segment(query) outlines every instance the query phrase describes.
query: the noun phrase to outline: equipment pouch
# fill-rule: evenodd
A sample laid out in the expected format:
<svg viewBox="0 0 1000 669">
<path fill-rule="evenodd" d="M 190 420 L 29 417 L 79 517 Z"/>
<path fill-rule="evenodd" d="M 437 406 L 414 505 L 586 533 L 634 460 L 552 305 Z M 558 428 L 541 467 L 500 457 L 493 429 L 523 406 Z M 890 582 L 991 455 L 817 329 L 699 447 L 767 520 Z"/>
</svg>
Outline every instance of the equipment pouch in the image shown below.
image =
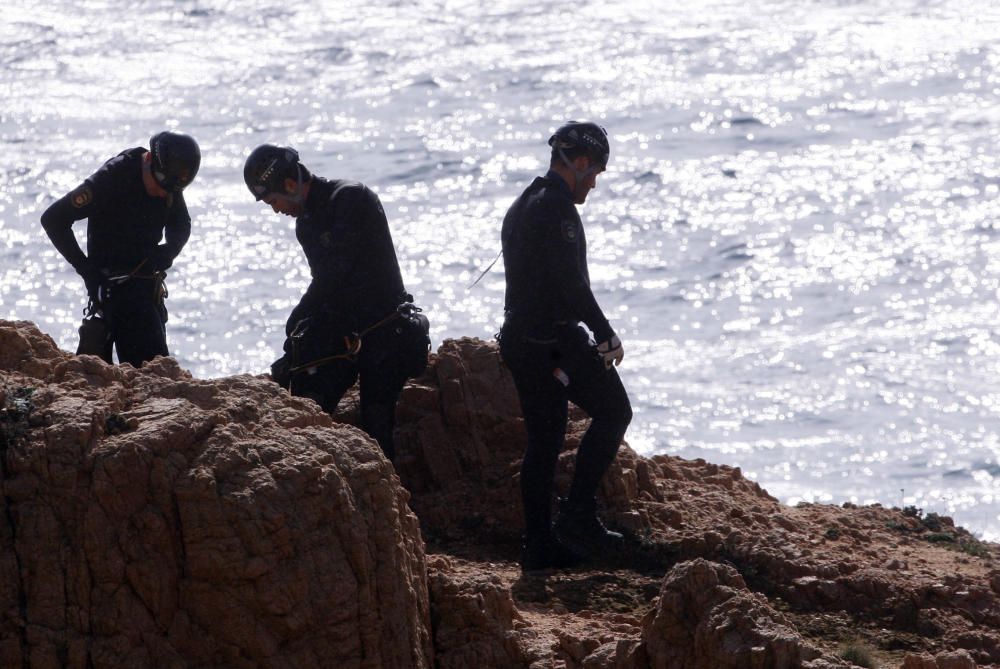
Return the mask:
<svg viewBox="0 0 1000 669">
<path fill-rule="evenodd" d="M 429 319 L 423 314 L 421 309 L 410 303 L 404 303 L 398 308 L 399 318 L 395 323 L 396 333 L 400 339 L 400 351 L 403 368 L 407 376 L 411 378 L 420 376 L 426 369 L 431 346 L 429 335 Z"/>
<path fill-rule="evenodd" d="M 94 315 L 84 318 L 79 329 L 80 339 L 76 355 L 95 355 L 112 364 L 112 343 L 110 330 L 107 322 L 103 317 Z"/>
</svg>

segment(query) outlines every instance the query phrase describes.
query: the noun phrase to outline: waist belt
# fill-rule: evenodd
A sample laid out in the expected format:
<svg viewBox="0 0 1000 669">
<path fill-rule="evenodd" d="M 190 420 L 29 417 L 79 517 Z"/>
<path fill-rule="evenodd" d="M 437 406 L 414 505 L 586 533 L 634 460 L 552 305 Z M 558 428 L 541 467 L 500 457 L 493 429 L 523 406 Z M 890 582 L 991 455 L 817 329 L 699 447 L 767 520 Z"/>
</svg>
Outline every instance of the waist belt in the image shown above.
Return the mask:
<svg viewBox="0 0 1000 669">
<path fill-rule="evenodd" d="M 409 302 L 405 302 L 381 319 L 358 333 L 343 336 L 345 352 L 319 358 L 303 363 L 298 363 L 298 343 L 305 334 L 308 325 L 303 326 L 306 320 L 300 322 L 290 336 L 293 341 L 293 357 L 294 363 L 289 372 L 294 373 L 305 370 L 313 372 L 319 367 L 338 360 L 355 361 L 362 348 L 363 338 L 375 330 L 400 318 L 409 317 L 423 310 Z"/>
<path fill-rule="evenodd" d="M 514 330 L 518 331 L 517 336 L 520 340 L 528 343 L 548 345 L 559 343 L 558 334 L 560 329 L 575 327 L 578 322 L 566 320 L 529 320 L 516 311 L 508 309 L 505 313 L 505 329 L 508 325 Z"/>
</svg>

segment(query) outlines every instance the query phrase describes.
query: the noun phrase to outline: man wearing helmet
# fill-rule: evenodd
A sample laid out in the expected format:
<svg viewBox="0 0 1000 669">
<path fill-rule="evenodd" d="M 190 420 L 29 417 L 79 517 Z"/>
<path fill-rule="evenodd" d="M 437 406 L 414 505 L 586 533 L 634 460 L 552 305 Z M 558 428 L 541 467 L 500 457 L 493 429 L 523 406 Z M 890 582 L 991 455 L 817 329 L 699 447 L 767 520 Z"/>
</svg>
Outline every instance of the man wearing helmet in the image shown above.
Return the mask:
<svg viewBox="0 0 1000 669">
<path fill-rule="evenodd" d="M 119 361 L 136 367 L 158 355 L 169 356 L 165 330 L 166 315 L 163 278 L 190 236 L 190 217 L 181 191 L 196 177 L 200 164 L 200 150 L 194 139 L 185 134 L 165 130 L 151 137 L 149 150 L 140 147 L 126 150 L 112 158 L 74 190 L 53 203 L 41 216 L 41 223 L 53 244 L 84 280 L 88 296 L 89 323 L 101 323 L 97 340 L 84 335 L 88 320 L 81 330 L 81 345 L 77 352 L 95 354 L 112 363 L 112 350 L 116 348 Z M 87 218 L 87 254 L 83 252 L 72 231 L 73 222 Z"/>
<path fill-rule="evenodd" d="M 312 279 L 308 289 L 286 322 L 285 355 L 271 367 L 274 379 L 294 394 L 312 397 L 327 411 L 333 413 L 344 393 L 360 378 L 361 427 L 376 440 L 390 461 L 394 456 L 393 435 L 396 402 L 407 378 L 421 374 L 426 364 L 429 345 L 428 324 L 405 291 L 385 213 L 377 195 L 362 183 L 348 180 L 329 180 L 310 174 L 294 149 L 267 144 L 257 147 L 245 161 L 244 179 L 253 196 L 279 213 L 296 218 L 295 232 L 309 265 Z"/>
<path fill-rule="evenodd" d="M 567 566 L 622 545 L 623 535 L 607 530 L 597 517 L 595 495 L 601 479 L 613 460 L 632 416 L 630 402 L 615 368 L 623 358 L 622 345 L 590 290 L 584 230 L 575 205 L 583 204 L 609 160 L 609 144 L 605 130 L 594 123 L 571 122 L 559 128 L 548 142 L 552 148 L 549 173 L 535 179 L 509 209 L 502 225 L 502 244 L 506 275 L 505 318 L 500 337 L 501 356 L 512 372 L 525 419 L 528 441 L 521 469 L 521 487 L 525 521 L 525 542 L 521 568 L 528 570 Z M 556 463 L 564 440 L 569 400 L 593 419 L 579 446 L 572 485 L 554 526 L 551 521 L 552 489 Z M 594 335 L 592 339 L 581 323 Z"/>
</svg>

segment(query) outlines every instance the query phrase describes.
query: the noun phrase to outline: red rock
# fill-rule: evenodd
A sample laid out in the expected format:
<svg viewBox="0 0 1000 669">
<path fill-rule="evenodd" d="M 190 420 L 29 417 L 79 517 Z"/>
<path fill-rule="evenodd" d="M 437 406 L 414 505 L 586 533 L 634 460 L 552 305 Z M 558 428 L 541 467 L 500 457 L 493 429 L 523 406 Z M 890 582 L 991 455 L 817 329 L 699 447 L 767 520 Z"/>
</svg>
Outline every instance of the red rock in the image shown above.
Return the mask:
<svg viewBox="0 0 1000 669">
<path fill-rule="evenodd" d="M 801 667 L 805 661 L 818 658 L 821 654 L 806 644 L 788 620 L 780 613 L 772 609 L 764 598 L 749 591 L 741 576 L 731 567 L 700 559 L 676 565 L 664 580 L 657 607 L 644 622 L 642 637 L 651 668 L 716 669 L 747 667 L 778 669 Z"/>
<path fill-rule="evenodd" d="M 945 652 L 932 657 L 910 654 L 905 657 L 901 669 L 976 669 L 976 663 L 965 650 L 950 652 Z"/>
<path fill-rule="evenodd" d="M 515 605 L 509 589 L 498 576 L 463 569 L 457 562 L 442 556 L 434 556 L 429 561 L 428 579 L 435 621 L 434 636 L 437 666 L 441 669 L 464 669 L 468 667 L 506 667 L 527 666 L 537 659 L 530 650 L 533 634 L 527 627 Z"/>
<path fill-rule="evenodd" d="M 310 403 L 294 399 L 265 379 L 246 376 L 195 382 L 170 359 L 158 359 L 139 370 L 61 353 L 32 325 L 0 323 L 0 400 L 6 408 L 2 441 L 4 493 L 0 510 L 0 662 L 5 667 L 331 666 L 424 667 L 433 666 L 424 550 L 417 521 L 405 504 L 408 496 L 374 442 L 354 428 L 335 425 Z M 36 426 L 26 419 L 16 389 L 30 387 Z"/>
<path fill-rule="evenodd" d="M 938 653 L 933 666 L 957 650 L 956 662 L 1000 663 L 1000 609 L 995 562 L 930 544 L 922 521 L 881 506 L 782 505 L 734 467 L 662 455 L 646 459 L 623 445 L 598 495 L 606 522 L 649 541 L 657 550 L 632 569 L 583 568 L 551 577 L 527 599 L 514 559 L 521 523 L 518 469 L 526 437 L 512 383 L 492 344 L 470 339 L 445 342 L 423 377 L 407 385 L 399 406 L 396 471 L 406 485 L 404 490 L 369 438 L 341 423 L 357 421 L 357 396 L 349 393 L 331 421 L 311 401 L 294 398 L 261 377 L 195 381 L 171 359 L 159 359 L 138 370 L 62 353 L 31 325 L 0 322 L 0 406 L 14 406 L 17 388 L 33 386 L 36 411 L 26 420 L 13 408 L 0 419 L 4 447 L 0 527 L 0 666 L 332 666 L 357 664 L 362 652 L 370 666 L 527 666 L 533 669 L 647 669 L 652 666 L 840 668 L 846 664 L 812 650 L 795 629 L 808 624 L 809 638 L 843 636 L 842 618 L 882 643 Z M 570 426 L 555 482 L 560 493 L 568 486 L 586 417 L 572 406 Z M 435 548 L 429 567 L 410 502 Z M 969 534 L 939 519 L 943 531 L 968 542 Z M 817 620 L 833 620 L 828 633 Z"/>
</svg>

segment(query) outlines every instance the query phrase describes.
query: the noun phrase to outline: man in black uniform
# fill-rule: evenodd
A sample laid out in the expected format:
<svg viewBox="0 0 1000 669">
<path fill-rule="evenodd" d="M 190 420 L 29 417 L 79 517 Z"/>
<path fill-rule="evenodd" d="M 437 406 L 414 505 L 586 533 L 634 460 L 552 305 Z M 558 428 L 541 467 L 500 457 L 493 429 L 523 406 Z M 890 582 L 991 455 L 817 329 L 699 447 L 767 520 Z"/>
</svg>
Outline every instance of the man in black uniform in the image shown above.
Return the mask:
<svg viewBox="0 0 1000 669">
<path fill-rule="evenodd" d="M 597 517 L 595 495 L 601 479 L 613 460 L 633 414 L 629 400 L 615 367 L 624 358 L 622 345 L 596 301 L 589 285 L 584 229 L 575 206 L 583 203 L 609 159 L 609 144 L 605 129 L 592 123 L 571 122 L 559 128 L 548 142 L 552 149 L 549 173 L 533 182 L 508 210 L 502 225 L 502 244 L 506 275 L 505 320 L 500 337 L 501 356 L 512 372 L 525 419 L 528 442 L 521 469 L 521 485 L 525 519 L 525 543 L 521 566 L 526 570 L 570 566 L 581 559 L 621 546 L 623 535 L 608 531 Z M 554 469 L 564 440 L 570 399 L 593 419 L 579 446 L 571 488 L 554 526 L 550 523 Z M 593 333 L 595 344 L 581 322 Z"/>
<path fill-rule="evenodd" d="M 256 148 L 245 161 L 244 178 L 252 194 L 277 212 L 296 218 L 295 232 L 310 267 L 312 281 L 286 323 L 285 355 L 271 367 L 275 380 L 295 394 L 314 398 L 326 412 L 333 412 L 345 392 L 360 378 L 361 427 L 376 440 L 390 461 L 394 455 L 393 435 L 396 402 L 407 378 L 421 373 L 426 365 L 428 351 L 427 322 L 405 291 L 384 210 L 376 194 L 358 181 L 329 180 L 310 174 L 294 149 L 266 144 Z"/>
<path fill-rule="evenodd" d="M 97 342 L 85 343 L 82 327 L 80 353 L 97 354 L 111 364 L 113 347 L 117 349 L 119 361 L 136 367 L 158 355 L 169 356 L 165 328 L 166 319 L 164 277 L 190 236 L 190 217 L 181 191 L 193 180 L 200 166 L 200 150 L 194 139 L 184 134 L 164 130 L 151 138 L 149 150 L 140 147 L 126 150 L 109 160 L 78 187 L 52 204 L 42 215 L 41 224 L 57 249 L 84 280 L 89 300 L 87 311 L 90 315 L 101 314 L 104 326 Z M 73 222 L 87 218 L 87 254 L 83 252 L 72 231 Z"/>
</svg>

